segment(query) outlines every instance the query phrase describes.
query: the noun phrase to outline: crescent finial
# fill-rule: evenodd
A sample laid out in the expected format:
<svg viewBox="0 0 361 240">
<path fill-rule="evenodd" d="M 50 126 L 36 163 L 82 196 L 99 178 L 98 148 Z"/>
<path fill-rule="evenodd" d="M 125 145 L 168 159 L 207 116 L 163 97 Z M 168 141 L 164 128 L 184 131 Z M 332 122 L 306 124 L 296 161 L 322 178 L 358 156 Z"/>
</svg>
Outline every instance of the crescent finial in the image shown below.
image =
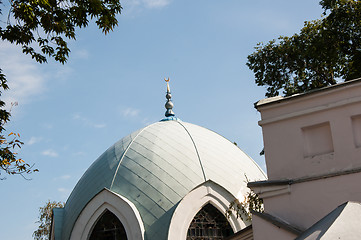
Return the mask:
<svg viewBox="0 0 361 240">
<path fill-rule="evenodd" d="M 167 84 L 167 92 L 170 92 L 169 81 L 170 80 L 168 76 L 167 80 L 165 77 L 164 79 Z"/>
</svg>

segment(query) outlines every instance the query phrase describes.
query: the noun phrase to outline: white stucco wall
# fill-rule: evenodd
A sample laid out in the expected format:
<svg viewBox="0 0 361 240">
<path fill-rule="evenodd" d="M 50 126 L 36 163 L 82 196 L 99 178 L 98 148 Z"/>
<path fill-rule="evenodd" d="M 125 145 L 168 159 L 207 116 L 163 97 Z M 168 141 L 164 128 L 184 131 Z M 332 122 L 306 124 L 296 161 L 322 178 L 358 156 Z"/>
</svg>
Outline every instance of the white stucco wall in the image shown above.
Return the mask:
<svg viewBox="0 0 361 240">
<path fill-rule="evenodd" d="M 345 84 L 339 87 L 297 97 L 293 97 L 269 104 L 257 106 L 261 113 L 262 119 L 259 123 L 262 128 L 263 134 L 268 180 L 291 179 L 312 176 L 361 167 L 361 81 L 351 84 Z"/>
<path fill-rule="evenodd" d="M 283 99 L 268 99 L 260 101 L 257 106 L 262 118 L 259 124 L 262 128 L 263 133 L 268 179 L 268 183 L 259 185 L 254 188 L 264 200 L 265 212 L 282 220 L 297 228 L 304 230 L 311 226 L 341 204 L 347 201 L 361 202 L 361 191 L 359 185 L 361 181 L 361 80 L 356 80 L 311 93 L 294 96 Z M 283 231 L 275 230 L 271 223 L 257 217 L 252 221 L 255 240 L 272 239 L 294 239 L 294 237 L 285 235 Z M 288 185 L 286 181 L 282 184 L 277 180 L 292 180 Z"/>
<path fill-rule="evenodd" d="M 282 194 L 274 197 L 264 198 L 265 210 L 270 214 L 285 220 L 292 225 L 304 230 L 310 227 L 319 220 L 333 210 L 338 206 L 347 201 L 352 201 L 361 202 L 361 190 L 360 186 L 361 180 L 361 172 L 329 178 L 295 184 L 290 185 L 290 193 Z"/>
<path fill-rule="evenodd" d="M 252 222 L 253 228 L 253 238 L 257 240 L 257 239 L 264 240 L 291 240 L 296 238 L 297 236 L 296 235 L 276 226 L 268 222 L 257 216 L 253 216 Z"/>
</svg>

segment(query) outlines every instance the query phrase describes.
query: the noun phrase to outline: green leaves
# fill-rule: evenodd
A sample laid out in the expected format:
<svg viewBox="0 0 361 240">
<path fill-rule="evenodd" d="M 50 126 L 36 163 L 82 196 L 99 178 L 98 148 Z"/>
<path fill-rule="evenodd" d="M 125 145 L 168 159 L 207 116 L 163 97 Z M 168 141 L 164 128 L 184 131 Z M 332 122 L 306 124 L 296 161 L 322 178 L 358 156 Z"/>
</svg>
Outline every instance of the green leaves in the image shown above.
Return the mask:
<svg viewBox="0 0 361 240">
<path fill-rule="evenodd" d="M 4 135 L 0 135 L 0 168 L 6 173 L 11 175 L 18 174 L 22 175 L 23 174 L 27 174 L 39 171 L 36 169 L 32 169 L 32 166 L 31 166 L 23 160 L 17 157 L 16 149 L 20 149 L 23 144 L 19 139 L 21 134 L 17 134 L 12 132 L 6 138 Z M 5 178 L 0 178 L 2 180 Z"/>
<path fill-rule="evenodd" d="M 5 129 L 4 127 L 6 123 L 10 120 L 10 111 L 4 110 L 5 103 L 0 99 L 0 180 L 4 180 L 6 176 L 2 176 L 3 173 L 10 175 L 18 174 L 23 176 L 25 178 L 23 174 L 29 174 L 33 172 L 37 172 L 38 170 L 34 168 L 23 160 L 17 157 L 17 150 L 19 150 L 24 143 L 20 139 L 20 134 L 16 134 L 12 132 L 6 136 L 4 134 Z M 7 82 L 5 76 L 0 68 L 0 89 L 7 90 L 8 88 Z M 0 91 L 0 95 L 3 93 Z"/>
<path fill-rule="evenodd" d="M 76 39 L 75 31 L 76 27 L 80 28 L 88 26 L 88 18 L 95 19 L 98 26 L 105 34 L 112 30 L 118 23 L 116 17 L 122 10 L 119 0 L 71 0 L 67 1 L 61 0 L 13 0 L 11 4 L 10 14 L 14 17 L 15 22 L 9 22 L 4 30 L 0 29 L 0 39 L 11 42 L 22 46 L 24 54 L 28 54 L 39 63 L 47 62 L 46 58 L 50 57 L 61 63 L 66 63 L 70 50 L 67 46 L 67 39 Z M 39 48 L 32 46 L 37 43 Z"/>
<path fill-rule="evenodd" d="M 247 65 L 255 73 L 255 81 L 258 86 L 267 86 L 266 96 L 269 97 L 278 95 L 282 93 L 287 96 L 331 85 L 336 83 L 336 79 L 341 78 L 345 80 L 353 79 L 361 76 L 361 3 L 356 0 L 325 0 L 320 2 L 324 9 L 329 14 L 322 19 L 306 22 L 300 32 L 290 37 L 280 37 L 276 40 L 271 41 L 265 45 L 261 43 L 257 45 L 253 54 L 249 55 Z"/>
<path fill-rule="evenodd" d="M 230 204 L 226 212 L 226 217 L 229 218 L 232 214 L 236 214 L 236 218 L 240 218 L 244 221 L 250 221 L 252 220 L 252 216 L 251 212 L 254 211 L 260 212 L 264 212 L 264 210 L 263 199 L 259 198 L 260 197 L 251 190 L 245 196 L 243 201 L 241 202 L 237 199 L 233 200 Z"/>
<path fill-rule="evenodd" d="M 52 217 L 54 208 L 61 208 L 65 206 L 64 202 L 60 202 L 52 201 L 48 200 L 45 206 L 39 208 L 39 220 L 36 222 L 40 224 L 38 228 L 35 232 L 34 230 L 33 236 L 35 240 L 48 240 L 49 238 Z"/>
</svg>

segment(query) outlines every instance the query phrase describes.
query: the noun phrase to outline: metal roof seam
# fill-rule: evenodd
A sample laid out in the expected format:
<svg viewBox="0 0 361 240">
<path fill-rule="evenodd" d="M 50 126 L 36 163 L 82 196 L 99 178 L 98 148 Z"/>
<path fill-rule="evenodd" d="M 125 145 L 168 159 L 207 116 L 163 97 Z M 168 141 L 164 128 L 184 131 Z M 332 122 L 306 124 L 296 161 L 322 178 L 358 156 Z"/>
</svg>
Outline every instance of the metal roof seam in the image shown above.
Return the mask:
<svg viewBox="0 0 361 240">
<path fill-rule="evenodd" d="M 174 190 L 172 188 L 169 184 L 163 181 L 158 177 L 151 172 L 143 166 L 142 166 L 138 163 L 132 159 L 131 159 L 134 163 L 138 165 L 146 171 L 152 174 L 156 178 L 158 179 L 171 189 L 171 190 L 181 198 L 183 196 L 181 196 Z M 155 163 L 153 164 L 156 166 L 163 171 L 164 171 L 165 174 L 171 176 L 169 177 L 174 177 L 171 174 L 167 173 L 167 171 L 162 168 L 162 167 Z M 187 189 L 181 182 L 176 179 L 173 178 L 175 182 L 180 183 L 178 184 L 184 188 L 182 189 Z M 143 156 L 143 157 L 151 162 L 152 162 L 152 160 L 138 152 L 134 149 L 132 150 L 136 152 L 140 155 Z M 151 150 L 145 147 L 145 149 L 148 149 L 151 153 Z M 162 157 L 158 155 L 161 159 Z M 131 171 L 130 168 L 129 170 Z"/>
<path fill-rule="evenodd" d="M 141 179 L 147 184 L 149 185 L 149 188 L 152 188 L 166 199 L 170 202 L 174 202 L 166 196 L 156 188 L 144 180 L 144 178 L 137 173 L 133 171 L 129 168 L 126 166 L 122 166 L 125 168 L 130 172 L 137 176 Z M 151 172 L 131 159 L 134 163 L 140 165 L 138 166 L 142 168 L 146 171 L 154 176 L 154 178 L 155 178 L 164 183 L 164 185 L 168 187 L 168 188 L 172 190 L 172 192 L 180 198 L 183 198 L 177 192 L 173 190 L 171 186 L 170 186 L 166 183 L 162 181 L 156 176 Z M 142 190 L 137 187 L 137 189 L 143 192 Z M 153 200 L 158 206 L 159 204 L 157 203 Z M 132 183 L 128 181 L 131 185 Z M 165 208 L 164 210 L 166 210 Z"/>
<path fill-rule="evenodd" d="M 202 171 L 204 179 L 204 181 L 207 181 L 207 179 L 204 169 L 199 153 L 196 145 L 195 142 L 187 128 L 180 122 L 178 120 L 177 123 L 181 125 L 185 130 L 189 136 L 193 144 L 198 158 Z"/>
<path fill-rule="evenodd" d="M 122 178 L 130 184 L 134 186 L 134 188 L 138 189 L 140 193 L 144 194 L 144 196 L 145 196 L 152 202 L 165 212 L 168 211 L 161 206 L 155 201 L 153 200 L 155 199 L 150 198 L 144 191 L 140 189 L 129 181 L 122 176 L 118 176 Z M 144 207 L 143 203 L 140 202 L 136 199 L 138 198 L 132 198 L 132 201 L 136 202 L 140 205 L 143 206 L 144 210 L 146 211 L 155 218 L 158 219 L 158 217 L 153 214 L 150 210 Z M 168 198 L 167 200 L 169 200 L 171 202 Z M 110 191 L 112 191 L 111 189 Z"/>
<path fill-rule="evenodd" d="M 123 153 L 120 159 L 116 170 L 113 177 L 110 187 L 110 189 L 112 188 L 116 177 L 120 166 L 123 159 L 131 145 L 139 135 L 141 133 L 146 129 L 154 124 L 151 124 L 145 127 L 140 131 L 137 134 L 129 143 L 126 149 Z"/>
<path fill-rule="evenodd" d="M 168 162 L 167 161 L 167 160 L 152 150 L 142 145 L 142 146 L 150 152 L 154 153 L 154 155 L 156 155 L 161 159 L 168 163 L 170 165 L 172 164 Z M 155 163 L 153 163 L 161 169 L 165 171 L 166 173 L 166 170 L 162 168 L 163 167 L 159 165 Z M 179 173 L 185 177 L 187 177 L 184 172 L 179 171 Z M 175 181 L 176 181 L 185 188 L 187 187 L 183 186 L 182 182 L 175 179 Z M 141 155 L 147 159 L 150 160 L 149 158 L 144 156 L 140 153 L 139 154 Z M 195 184 L 195 182 L 193 180 L 189 179 L 191 182 Z M 191 169 L 189 170 L 195 173 L 193 174 L 196 174 L 196 172 Z M 136 142 L 134 142 L 134 144 L 139 144 Z M 173 154 L 169 154 L 171 155 L 175 158 L 177 158 L 172 155 Z M 138 153 L 136 150 L 133 149 L 134 151 Z M 188 166 L 184 164 L 182 164 L 185 166 Z M 179 169 L 175 168 L 173 168 L 177 170 Z M 158 148 L 162 149 L 161 147 Z"/>
</svg>

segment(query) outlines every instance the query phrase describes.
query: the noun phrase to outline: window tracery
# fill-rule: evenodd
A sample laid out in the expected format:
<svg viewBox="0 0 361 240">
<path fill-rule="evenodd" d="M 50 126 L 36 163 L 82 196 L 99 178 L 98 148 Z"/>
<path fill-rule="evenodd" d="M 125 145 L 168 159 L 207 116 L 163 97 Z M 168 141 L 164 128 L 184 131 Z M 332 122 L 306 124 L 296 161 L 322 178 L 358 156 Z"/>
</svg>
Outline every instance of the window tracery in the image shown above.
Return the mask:
<svg viewBox="0 0 361 240">
<path fill-rule="evenodd" d="M 208 203 L 208 204 L 203 207 L 195 216 L 192 221 L 188 229 L 187 240 L 221 240 L 233 234 L 233 231 L 229 223 L 224 215 L 216 208 L 212 205 Z"/>
<path fill-rule="evenodd" d="M 127 240 L 127 237 L 126 232 L 123 225 L 120 221 L 113 213 L 108 210 L 106 210 L 102 216 L 100 218 L 93 229 L 91 234 L 89 240 Z"/>
</svg>

